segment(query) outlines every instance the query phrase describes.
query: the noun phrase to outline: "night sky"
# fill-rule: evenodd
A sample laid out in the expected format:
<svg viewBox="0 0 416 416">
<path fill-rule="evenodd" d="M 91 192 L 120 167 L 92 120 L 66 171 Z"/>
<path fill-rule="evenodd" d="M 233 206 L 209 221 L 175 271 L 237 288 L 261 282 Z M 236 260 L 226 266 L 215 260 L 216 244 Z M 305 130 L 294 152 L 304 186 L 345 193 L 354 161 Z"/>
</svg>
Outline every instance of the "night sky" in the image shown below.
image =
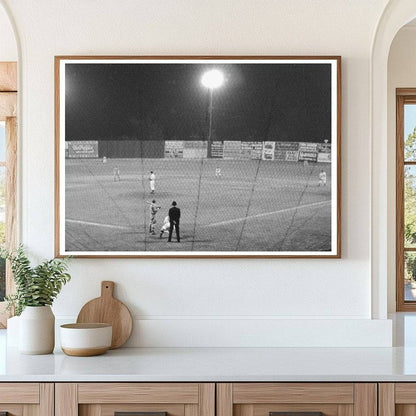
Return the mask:
<svg viewBox="0 0 416 416">
<path fill-rule="evenodd" d="M 209 92 L 201 83 L 201 76 L 209 69 L 217 68 L 223 72 L 225 79 L 224 84 L 214 91 L 213 112 L 213 140 L 274 141 L 331 141 L 331 68 L 328 64 L 134 64 L 66 64 L 66 140 L 137 138 L 141 140 L 207 140 Z"/>
</svg>

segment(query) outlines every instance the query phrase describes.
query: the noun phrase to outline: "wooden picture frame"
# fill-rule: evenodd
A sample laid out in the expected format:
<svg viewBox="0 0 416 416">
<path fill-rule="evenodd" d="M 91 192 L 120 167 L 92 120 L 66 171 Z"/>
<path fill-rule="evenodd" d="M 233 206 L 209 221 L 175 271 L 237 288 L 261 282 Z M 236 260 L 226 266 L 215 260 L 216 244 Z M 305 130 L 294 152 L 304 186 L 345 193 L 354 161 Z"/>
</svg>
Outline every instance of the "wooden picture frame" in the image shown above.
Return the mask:
<svg viewBox="0 0 416 416">
<path fill-rule="evenodd" d="M 335 56 L 55 56 L 55 253 L 57 257 L 72 255 L 77 257 L 242 258 L 339 258 L 341 254 L 341 57 Z M 175 225 L 174 200 L 180 210 L 180 221 Z"/>
</svg>

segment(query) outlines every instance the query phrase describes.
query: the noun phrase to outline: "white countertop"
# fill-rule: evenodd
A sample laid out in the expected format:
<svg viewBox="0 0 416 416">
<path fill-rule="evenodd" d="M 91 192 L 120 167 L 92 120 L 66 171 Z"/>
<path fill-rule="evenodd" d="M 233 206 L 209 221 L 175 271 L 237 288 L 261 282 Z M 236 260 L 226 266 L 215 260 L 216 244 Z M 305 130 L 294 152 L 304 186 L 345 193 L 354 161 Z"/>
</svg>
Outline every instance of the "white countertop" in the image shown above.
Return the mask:
<svg viewBox="0 0 416 416">
<path fill-rule="evenodd" d="M 5 341 L 5 331 L 0 331 L 0 381 L 74 382 L 79 381 L 103 382 L 182 381 L 202 381 L 211 382 L 236 381 L 416 381 L 416 347 L 381 348 L 121 348 L 96 357 L 69 357 L 56 348 L 55 354 L 45 355 L 21 355 L 14 349 L 7 349 Z"/>
</svg>

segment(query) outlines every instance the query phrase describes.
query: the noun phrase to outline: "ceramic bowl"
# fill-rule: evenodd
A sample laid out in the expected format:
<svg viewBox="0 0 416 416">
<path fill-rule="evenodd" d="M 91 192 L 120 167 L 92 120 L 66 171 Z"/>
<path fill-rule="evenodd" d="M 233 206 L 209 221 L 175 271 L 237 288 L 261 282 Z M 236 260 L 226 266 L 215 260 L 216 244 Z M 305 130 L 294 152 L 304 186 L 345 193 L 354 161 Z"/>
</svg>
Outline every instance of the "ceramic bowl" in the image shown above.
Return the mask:
<svg viewBox="0 0 416 416">
<path fill-rule="evenodd" d="M 110 348 L 112 339 L 112 327 L 110 324 L 102 323 L 73 323 L 69 324 L 61 325 L 60 330 L 61 348 L 65 354 L 73 356 L 91 356 L 103 354 Z"/>
</svg>

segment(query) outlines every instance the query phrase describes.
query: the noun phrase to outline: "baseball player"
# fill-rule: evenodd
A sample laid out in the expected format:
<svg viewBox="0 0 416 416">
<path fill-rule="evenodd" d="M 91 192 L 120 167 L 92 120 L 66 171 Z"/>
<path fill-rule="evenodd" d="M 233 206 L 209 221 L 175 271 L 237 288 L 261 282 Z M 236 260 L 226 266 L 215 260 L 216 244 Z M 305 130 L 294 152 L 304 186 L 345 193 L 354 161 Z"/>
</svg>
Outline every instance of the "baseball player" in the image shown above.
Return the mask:
<svg viewBox="0 0 416 416">
<path fill-rule="evenodd" d="M 161 239 L 165 231 L 167 231 L 170 229 L 170 225 L 169 216 L 166 216 L 164 220 L 163 224 L 160 231 L 160 237 Z"/>
<path fill-rule="evenodd" d="M 326 172 L 322 169 L 319 174 L 319 182 L 318 186 L 326 186 L 327 179 L 326 174 Z"/>
<path fill-rule="evenodd" d="M 155 175 L 153 171 L 150 171 L 149 179 L 150 193 L 153 194 L 155 193 Z"/>
<path fill-rule="evenodd" d="M 120 181 L 120 171 L 118 167 L 114 167 L 113 173 L 114 181 L 114 182 L 119 181 Z"/>
<path fill-rule="evenodd" d="M 150 213 L 149 232 L 150 234 L 155 235 L 155 225 L 157 221 L 156 219 L 156 215 L 159 210 L 162 207 L 158 205 L 156 205 L 156 200 L 152 200 L 152 202 L 146 201 L 146 203 L 150 204 L 150 208 L 149 209 Z"/>
</svg>

